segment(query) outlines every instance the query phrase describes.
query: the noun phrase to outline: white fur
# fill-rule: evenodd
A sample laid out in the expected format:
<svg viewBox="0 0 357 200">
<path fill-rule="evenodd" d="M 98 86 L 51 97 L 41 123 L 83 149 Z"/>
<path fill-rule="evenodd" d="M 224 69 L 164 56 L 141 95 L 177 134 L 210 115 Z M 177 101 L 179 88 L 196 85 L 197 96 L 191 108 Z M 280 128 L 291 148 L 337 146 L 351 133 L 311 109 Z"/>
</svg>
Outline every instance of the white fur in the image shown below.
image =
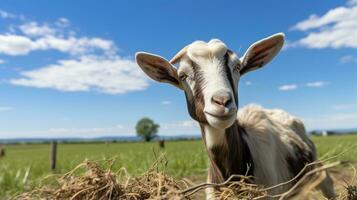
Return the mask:
<svg viewBox="0 0 357 200">
<path fill-rule="evenodd" d="M 291 179 L 295 176 L 289 169 L 286 159 L 289 156 L 295 156 L 295 149 L 290 145 L 293 144 L 299 146 L 307 151 L 311 151 L 316 160 L 316 152 L 313 144 L 308 138 L 303 123 L 297 118 L 289 114 L 282 110 L 276 109 L 265 109 L 258 105 L 252 104 L 239 109 L 237 119 L 239 124 L 246 130 L 247 134 L 243 134 L 243 138 L 246 142 L 249 148 L 254 164 L 254 177 L 255 183 L 267 187 L 273 186 Z M 222 130 L 213 129 L 208 126 L 204 126 L 207 148 L 211 147 L 218 142 L 222 143 L 222 137 L 218 137 L 220 133 L 223 135 Z M 335 196 L 332 181 L 328 174 L 319 187 L 325 196 L 330 198 Z M 292 183 L 274 189 L 268 192 L 271 195 L 282 194 L 292 187 Z M 206 199 L 215 199 L 213 187 L 206 190 Z M 207 181 L 210 182 L 210 176 Z"/>
<path fill-rule="evenodd" d="M 255 168 L 254 172 L 256 183 L 269 187 L 289 180 L 295 176 L 295 175 L 290 172 L 286 160 L 286 156 L 295 156 L 294 148 L 290 145 L 292 144 L 297 145 L 302 148 L 312 152 L 315 159 L 316 159 L 316 153 L 314 145 L 308 138 L 303 124 L 299 119 L 279 109 L 265 109 L 257 105 L 251 104 L 238 111 L 238 121 L 241 126 L 245 128 L 247 132 L 247 136 L 244 138 L 248 145 L 252 156 Z M 326 197 L 334 197 L 333 183 L 327 173 L 326 179 L 321 183 L 320 188 Z M 291 184 L 271 191 L 271 194 L 280 194 L 288 190 L 292 186 Z"/>
<path fill-rule="evenodd" d="M 191 90 L 194 96 L 195 94 L 194 92 L 195 82 L 193 78 L 194 74 L 193 70 L 191 66 L 191 60 L 186 56 L 180 60 L 180 68 L 178 70 L 178 75 L 179 77 L 181 73 L 183 73 L 187 75 L 186 81 L 183 84 L 185 85 L 182 87 L 186 87 L 189 88 L 190 92 Z"/>
<path fill-rule="evenodd" d="M 231 125 L 234 120 L 236 115 L 232 116 L 229 120 L 223 122 L 206 113 L 216 113 L 217 106 L 213 104 L 211 99 L 215 93 L 219 91 L 223 91 L 231 94 L 233 98 L 233 94 L 232 95 L 231 90 L 230 84 L 226 77 L 227 76 L 222 76 L 223 71 L 222 70 L 221 62 L 217 59 L 213 57 L 212 61 L 206 64 L 207 67 L 202 68 L 204 77 L 206 81 L 205 86 L 202 90 L 205 103 L 205 107 L 204 110 L 206 118 L 210 125 L 216 128 L 226 128 Z M 229 107 L 224 108 L 227 113 L 232 109 L 237 110 L 236 104 L 233 99 L 233 103 L 231 103 Z"/>
<path fill-rule="evenodd" d="M 209 125 L 205 125 L 204 128 L 205 136 L 205 140 L 207 148 L 210 149 L 213 147 L 224 143 L 224 138 L 225 130 L 223 129 L 217 129 Z"/>
<path fill-rule="evenodd" d="M 206 199 L 207 200 L 214 200 L 216 199 L 215 194 L 215 189 L 211 187 L 209 187 L 205 189 Z M 207 183 L 211 183 L 211 178 L 208 174 L 207 179 Z"/>
<path fill-rule="evenodd" d="M 224 60 L 225 61 L 224 57 L 227 51 L 227 47 L 224 43 L 217 39 L 213 39 L 207 43 L 200 41 L 195 42 L 188 46 L 187 51 L 187 56 L 193 61 L 199 65 L 204 78 L 203 87 L 203 91 L 202 89 L 205 105 L 204 111 L 206 118 L 210 125 L 216 128 L 226 128 L 234 122 L 236 115 L 232 115 L 230 119 L 223 121 L 216 118 L 206 113 L 217 113 L 217 106 L 213 105 L 211 100 L 214 94 L 219 91 L 229 93 L 233 97 L 233 92 L 234 88 L 231 88 L 229 81 L 226 76 L 223 75 L 225 66 Z M 233 101 L 229 106 L 225 108 L 225 112 L 227 113 L 233 109 L 235 112 L 237 109 L 236 104 L 234 98 Z"/>
<path fill-rule="evenodd" d="M 295 176 L 289 169 L 288 163 L 286 161 L 286 157 L 295 155 L 293 147 L 290 144 L 292 143 L 301 146 L 305 149 L 315 153 L 314 146 L 306 136 L 304 126 L 300 120 L 293 116 L 279 109 L 265 109 L 258 105 L 252 104 L 239 109 L 237 119 L 239 124 L 246 130 L 247 134 L 243 134 L 243 138 L 246 142 L 250 150 L 254 165 L 254 176 L 256 183 L 265 187 L 273 186 L 289 180 Z M 208 125 L 203 127 L 206 137 L 206 142 L 207 148 L 210 148 L 216 144 L 224 142 L 220 136 L 224 135 L 224 130 L 216 129 Z M 282 187 L 277 188 L 269 192 L 270 195 L 280 194 L 288 190 L 293 185 L 289 184 Z M 333 190 L 331 180 L 326 180 L 324 184 L 321 186 L 324 191 L 330 192 L 330 196 L 333 195 Z M 213 195 L 214 191 L 213 189 L 206 189 L 206 199 L 214 199 Z M 301 130 L 298 134 L 297 129 Z M 207 181 L 210 181 L 209 176 Z"/>
<path fill-rule="evenodd" d="M 301 122 L 294 117 L 281 110 L 273 110 L 265 109 L 257 105 L 249 105 L 238 111 L 238 121 L 241 126 L 246 129 L 248 135 L 244 138 L 248 145 L 251 152 L 255 168 L 254 172 L 256 183 L 269 187 L 293 178 L 294 175 L 290 173 L 286 162 L 286 158 L 291 152 L 294 156 L 293 148 L 289 144 L 290 141 L 304 145 L 308 141 L 303 141 L 303 139 L 297 135 L 293 129 L 294 123 L 298 123 L 302 126 Z M 287 185 L 286 187 L 278 188 L 274 191 L 271 192 L 274 194 L 281 193 L 292 185 Z M 306 148 L 310 147 L 304 146 Z"/>
</svg>

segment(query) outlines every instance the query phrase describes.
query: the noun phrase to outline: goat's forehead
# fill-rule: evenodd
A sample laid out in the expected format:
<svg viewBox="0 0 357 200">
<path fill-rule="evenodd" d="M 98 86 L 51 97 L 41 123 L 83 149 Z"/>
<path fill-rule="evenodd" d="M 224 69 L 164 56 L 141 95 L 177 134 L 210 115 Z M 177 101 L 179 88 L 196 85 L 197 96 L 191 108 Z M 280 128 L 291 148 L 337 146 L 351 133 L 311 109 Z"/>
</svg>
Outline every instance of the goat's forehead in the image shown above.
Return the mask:
<svg viewBox="0 0 357 200">
<path fill-rule="evenodd" d="M 220 60 L 223 59 L 227 51 L 227 46 L 221 41 L 217 39 L 213 39 L 208 42 L 208 43 L 201 41 L 196 41 L 190 44 L 187 49 L 187 56 L 193 61 L 198 63 L 203 62 L 205 62 L 209 60 L 216 59 Z"/>
</svg>

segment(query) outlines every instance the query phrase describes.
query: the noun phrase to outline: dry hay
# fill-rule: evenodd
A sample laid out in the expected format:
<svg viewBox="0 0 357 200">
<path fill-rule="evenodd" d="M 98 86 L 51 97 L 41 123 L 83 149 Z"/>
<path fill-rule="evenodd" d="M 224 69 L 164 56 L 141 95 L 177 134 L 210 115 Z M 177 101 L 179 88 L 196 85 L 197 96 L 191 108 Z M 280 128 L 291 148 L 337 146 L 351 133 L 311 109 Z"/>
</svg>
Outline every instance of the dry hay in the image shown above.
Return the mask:
<svg viewBox="0 0 357 200">
<path fill-rule="evenodd" d="M 216 195 L 218 199 L 231 199 L 254 200 L 265 199 L 270 196 L 276 199 L 311 199 L 310 193 L 323 179 L 326 175 L 326 170 L 346 163 L 341 161 L 334 162 L 323 165 L 321 164 L 329 159 L 308 164 L 297 177 L 291 180 L 269 188 L 263 188 L 251 183 L 251 177 L 238 175 L 231 176 L 227 181 L 218 184 L 204 183 L 198 185 L 194 185 L 188 181 L 176 180 L 165 173 L 167 165 L 167 161 L 165 156 L 161 156 L 157 160 L 144 174 L 137 176 L 129 176 L 124 168 L 116 172 L 111 171 L 114 160 L 107 160 L 108 166 L 105 170 L 98 162 L 86 161 L 79 165 L 71 171 L 61 176 L 51 176 L 45 179 L 47 183 L 33 190 L 12 198 L 18 200 L 31 200 L 35 199 L 48 200 L 62 200 L 66 199 L 75 200 L 89 199 L 94 200 L 114 200 L 121 199 L 125 200 L 158 199 L 197 199 L 196 194 L 206 188 L 210 187 L 214 187 L 219 191 Z M 346 200 L 357 200 L 356 172 L 352 182 L 346 183 L 345 190 L 341 193 L 337 199 Z M 292 182 L 296 182 L 295 186 L 285 193 L 272 196 L 267 195 L 270 190 Z M 302 174 L 305 175 L 298 181 L 295 179 Z M 313 166 L 312 170 L 306 171 L 312 167 Z M 240 181 L 230 181 L 238 179 Z"/>
<path fill-rule="evenodd" d="M 345 182 L 345 191 L 341 194 L 340 194 L 339 198 L 345 200 L 357 200 L 357 172 L 355 167 L 351 165 L 352 170 L 353 168 L 354 174 L 354 175 L 352 179 L 349 183 L 347 182 Z"/>
<path fill-rule="evenodd" d="M 27 192 L 13 198 L 17 200 L 43 199 L 44 200 L 63 200 L 61 199 L 80 200 L 86 199 L 95 200 L 114 200 L 121 199 L 125 200 L 144 199 L 181 199 L 182 195 L 178 192 L 186 186 L 181 182 L 179 182 L 165 174 L 165 169 L 159 171 L 159 167 L 163 166 L 166 168 L 167 163 L 165 157 L 163 156 L 158 159 L 148 171 L 141 175 L 136 177 L 129 177 L 125 169 L 122 169 L 115 173 L 112 171 L 111 167 L 115 160 L 106 160 L 110 163 L 108 169 L 104 169 L 98 162 L 86 161 L 82 163 L 69 172 L 59 177 L 53 176 L 47 177 L 45 182 L 55 179 L 56 184 L 51 186 L 44 185 L 29 192 Z M 86 170 L 83 172 L 79 172 L 84 169 Z"/>
</svg>

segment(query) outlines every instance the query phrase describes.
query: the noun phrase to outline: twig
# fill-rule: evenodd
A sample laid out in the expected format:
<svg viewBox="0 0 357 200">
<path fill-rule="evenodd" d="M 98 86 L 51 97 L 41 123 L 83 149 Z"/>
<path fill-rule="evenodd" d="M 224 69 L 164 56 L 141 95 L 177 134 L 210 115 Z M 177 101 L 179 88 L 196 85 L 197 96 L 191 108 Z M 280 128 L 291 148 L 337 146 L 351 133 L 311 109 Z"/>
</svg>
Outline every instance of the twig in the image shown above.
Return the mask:
<svg viewBox="0 0 357 200">
<path fill-rule="evenodd" d="M 305 172 L 306 174 L 288 191 L 282 194 L 274 195 L 269 195 L 267 196 L 275 197 L 279 197 L 283 195 L 285 196 L 286 195 L 290 193 L 290 191 L 294 191 L 297 187 L 305 178 L 306 177 L 318 172 L 331 168 L 344 163 L 344 162 L 340 161 L 330 164 L 311 170 L 307 173 L 306 172 L 307 168 L 316 165 L 321 165 L 326 162 L 330 160 L 334 159 L 340 156 L 348 151 L 352 149 L 352 147 L 357 146 L 357 145 L 354 145 L 342 152 L 334 156 L 313 162 L 305 165 L 301 171 L 294 177 L 288 181 L 272 186 L 267 188 L 259 189 L 258 191 L 263 193 L 276 188 L 289 184 L 299 179 Z M 244 181 L 252 177 L 250 177 L 239 175 L 232 175 L 225 181 L 221 183 L 202 183 L 198 185 L 194 186 L 182 191 L 181 194 L 182 194 L 186 197 L 190 196 L 203 189 L 210 187 L 223 187 L 227 185 L 234 178 L 242 178 Z M 257 197 L 253 199 L 260 199 L 266 197 L 266 196 L 262 197 Z"/>
<path fill-rule="evenodd" d="M 330 168 L 336 167 L 342 163 L 341 161 L 336 161 L 336 162 L 329 164 L 323 166 L 312 170 L 308 172 L 292 187 L 286 192 L 282 193 L 283 194 L 271 195 L 267 195 L 272 198 L 276 198 L 280 197 L 280 199 L 284 199 L 282 198 L 288 195 L 295 191 L 298 186 L 305 181 L 305 179 L 311 175 L 313 175 L 317 173 L 318 172 L 324 171 Z M 253 199 L 256 200 L 263 198 L 264 197 L 257 197 Z M 267 189 L 263 189 L 261 190 L 265 190 Z"/>
<path fill-rule="evenodd" d="M 351 148 L 348 149 L 334 156 L 321 160 L 317 160 L 317 161 L 306 164 L 303 168 L 296 176 L 288 181 L 282 183 L 269 187 L 262 189 L 266 191 L 274 189 L 281 186 L 286 185 L 296 180 L 305 172 L 308 167 L 315 165 L 321 164 L 333 159 L 334 159 L 340 156 L 350 150 Z"/>
<path fill-rule="evenodd" d="M 219 187 L 226 186 L 232 179 L 237 178 L 242 178 L 242 180 L 246 180 L 252 177 L 249 177 L 241 175 L 232 175 L 225 181 L 221 183 L 203 183 L 187 189 L 181 192 L 185 197 L 190 196 L 200 190 L 210 187 Z M 189 194 L 186 194 L 187 193 Z"/>
</svg>

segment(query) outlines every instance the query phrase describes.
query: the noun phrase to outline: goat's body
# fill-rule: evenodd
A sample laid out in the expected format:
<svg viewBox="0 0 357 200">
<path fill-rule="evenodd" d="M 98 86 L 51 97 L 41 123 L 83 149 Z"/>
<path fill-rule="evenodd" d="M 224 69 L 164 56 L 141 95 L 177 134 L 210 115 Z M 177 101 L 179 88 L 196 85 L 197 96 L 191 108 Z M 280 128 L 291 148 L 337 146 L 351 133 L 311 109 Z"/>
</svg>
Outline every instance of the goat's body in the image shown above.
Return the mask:
<svg viewBox="0 0 357 200">
<path fill-rule="evenodd" d="M 306 164 L 312 162 L 317 159 L 316 152 L 314 145 L 307 136 L 303 123 L 298 119 L 281 110 L 268 110 L 256 105 L 250 105 L 245 107 L 238 112 L 238 127 L 242 127 L 240 132 L 239 128 L 234 132 L 225 134 L 239 134 L 243 140 L 235 146 L 232 145 L 227 148 L 238 148 L 238 151 L 249 151 L 248 157 L 241 159 L 237 162 L 250 163 L 255 183 L 266 187 L 273 186 L 291 179 L 297 175 Z M 211 166 L 209 170 L 208 182 L 220 182 L 233 174 L 225 174 L 221 179 L 216 177 L 217 169 L 215 169 L 213 156 L 211 156 Z M 328 195 L 333 195 L 333 187 L 330 181 L 325 181 L 321 187 L 324 193 Z M 289 189 L 295 183 L 291 183 L 271 191 L 270 194 L 280 194 Z M 208 200 L 212 195 L 213 189 L 207 189 L 207 196 Z M 239 173 L 244 175 L 243 170 Z M 228 167 L 228 166 L 221 166 L 221 168 Z M 221 169 L 224 171 L 227 172 L 227 169 Z M 230 171 L 234 171 L 234 169 L 228 169 Z M 235 162 L 233 159 L 231 162 Z"/>
<path fill-rule="evenodd" d="M 279 183 L 287 181 L 294 177 L 306 164 L 316 160 L 316 152 L 313 144 L 305 134 L 305 129 L 301 121 L 281 110 L 267 110 L 255 105 L 251 105 L 244 108 L 238 113 L 238 122 L 247 132 L 246 137 L 243 138 L 247 143 L 251 152 L 255 168 L 254 175 L 256 183 L 267 187 L 275 185 Z M 276 193 L 284 191 L 292 185 L 288 185 L 273 192 Z"/>
<path fill-rule="evenodd" d="M 200 124 L 203 137 L 210 161 L 208 177 L 208 182 L 219 183 L 224 181 L 234 174 L 243 175 L 247 173 L 254 176 L 254 181 L 266 188 L 289 180 L 299 173 L 306 163 L 310 163 L 317 159 L 314 145 L 306 135 L 305 128 L 301 121 L 281 110 L 268 110 L 255 105 L 248 106 L 239 111 L 237 118 L 238 102 L 238 93 L 237 88 L 241 76 L 251 71 L 261 68 L 272 60 L 282 48 L 284 41 L 284 34 L 279 33 L 258 41 L 251 45 L 241 58 L 231 50 L 221 41 L 217 39 L 213 39 L 208 42 L 198 41 L 191 43 L 177 53 L 170 62 L 160 56 L 143 52 L 136 54 L 136 60 L 139 65 L 148 76 L 157 81 L 169 83 L 184 91 L 190 116 Z M 326 179 L 320 187 L 328 198 L 333 196 L 333 189 L 331 179 Z M 271 190 L 269 194 L 277 194 L 288 190 L 294 183 Z M 175 69 L 174 63 L 179 63 L 179 67 Z M 209 189 L 207 199 L 213 189 Z"/>
</svg>

